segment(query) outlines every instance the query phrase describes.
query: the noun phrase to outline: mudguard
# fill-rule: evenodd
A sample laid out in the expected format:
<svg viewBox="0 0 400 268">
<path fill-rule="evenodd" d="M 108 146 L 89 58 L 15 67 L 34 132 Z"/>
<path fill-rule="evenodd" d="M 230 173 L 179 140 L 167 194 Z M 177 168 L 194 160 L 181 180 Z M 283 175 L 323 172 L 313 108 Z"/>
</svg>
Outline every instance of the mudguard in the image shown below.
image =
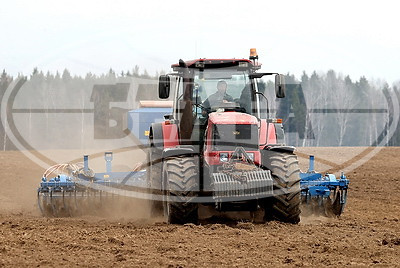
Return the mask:
<svg viewBox="0 0 400 268">
<path fill-rule="evenodd" d="M 188 146 L 186 147 L 182 147 L 168 148 L 164 149 L 162 155 L 162 159 L 164 159 L 170 157 L 177 157 L 185 155 L 186 156 L 192 156 L 196 154 L 197 154 L 192 146 Z"/>
<path fill-rule="evenodd" d="M 271 160 L 271 156 L 272 157 L 278 153 L 294 154 L 295 147 L 291 146 L 281 145 L 268 145 L 262 150 L 260 150 L 261 154 L 261 165 L 263 168 L 270 169 Z"/>
<path fill-rule="evenodd" d="M 275 123 L 274 126 L 275 124 L 276 139 L 278 144 L 283 144 L 285 139 L 284 131 L 283 126 L 281 123 Z"/>
<path fill-rule="evenodd" d="M 177 125 L 169 123 L 170 124 L 166 124 L 166 122 L 162 122 L 160 123 L 152 123 L 150 129 L 149 134 L 150 146 L 155 148 L 160 151 L 164 150 L 166 148 L 171 148 L 179 146 L 179 141 Z"/>
<path fill-rule="evenodd" d="M 296 148 L 294 146 L 290 146 L 278 144 L 276 145 L 267 145 L 264 149 L 263 151 L 272 151 L 279 152 L 294 153 L 294 152 Z"/>
<path fill-rule="evenodd" d="M 164 148 L 164 141 L 163 132 L 162 123 L 152 123 L 150 128 L 149 135 L 150 147 L 155 147 L 157 150 L 162 151 Z"/>
</svg>

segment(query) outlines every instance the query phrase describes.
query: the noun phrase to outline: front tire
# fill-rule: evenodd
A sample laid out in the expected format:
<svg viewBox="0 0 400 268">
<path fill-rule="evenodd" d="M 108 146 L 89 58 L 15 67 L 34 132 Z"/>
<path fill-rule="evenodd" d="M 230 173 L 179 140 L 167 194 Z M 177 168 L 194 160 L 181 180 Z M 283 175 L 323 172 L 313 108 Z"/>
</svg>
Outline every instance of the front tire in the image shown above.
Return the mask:
<svg viewBox="0 0 400 268">
<path fill-rule="evenodd" d="M 198 203 L 194 202 L 199 190 L 199 184 L 197 166 L 197 156 L 189 157 L 178 157 L 165 160 L 163 171 L 163 178 L 165 185 L 166 192 L 164 206 L 164 213 L 168 223 L 175 224 L 179 224 L 192 223 L 197 224 L 198 220 Z"/>
</svg>

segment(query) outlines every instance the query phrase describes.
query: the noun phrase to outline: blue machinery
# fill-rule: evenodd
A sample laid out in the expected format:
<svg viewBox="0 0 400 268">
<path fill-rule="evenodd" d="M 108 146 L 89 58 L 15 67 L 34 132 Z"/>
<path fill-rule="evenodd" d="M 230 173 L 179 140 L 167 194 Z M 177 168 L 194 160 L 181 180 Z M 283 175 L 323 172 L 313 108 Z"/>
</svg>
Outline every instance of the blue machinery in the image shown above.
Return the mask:
<svg viewBox="0 0 400 268">
<path fill-rule="evenodd" d="M 105 152 L 106 172 L 102 173 L 94 173 L 89 167 L 89 163 L 88 156 L 84 156 L 83 166 L 71 164 L 57 165 L 50 173 L 60 172 L 60 174 L 53 178 L 47 179 L 48 170 L 43 176 L 38 191 L 38 206 L 44 216 L 73 216 L 91 212 L 87 210 L 95 209 L 96 202 L 101 202 L 101 198 L 110 197 L 114 198 L 121 196 L 141 197 L 141 193 L 145 193 L 147 185 L 146 178 L 146 171 L 142 170 L 127 172 L 111 172 L 111 163 L 113 156 L 111 152 Z M 333 174 L 324 174 L 314 172 L 314 156 L 310 156 L 310 167 L 306 173 L 300 173 L 300 179 L 302 203 L 312 208 L 312 213 L 323 214 L 329 216 L 340 216 L 344 209 L 347 199 L 347 193 L 349 182 L 343 173 L 338 180 Z"/>
<path fill-rule="evenodd" d="M 39 209 L 44 216 L 74 216 L 89 212 L 94 209 L 107 197 L 116 198 L 120 196 L 129 196 L 139 198 L 146 198 L 147 187 L 146 176 L 146 171 L 142 170 L 127 172 L 113 172 L 111 163 L 114 155 L 110 152 L 106 152 L 104 156 L 106 164 L 106 173 L 95 173 L 90 169 L 88 156 L 84 156 L 83 164 L 61 164 L 50 167 L 43 175 L 37 191 Z M 344 209 L 347 199 L 347 193 L 349 181 L 342 172 L 338 180 L 334 174 L 324 174 L 314 172 L 314 156 L 310 156 L 308 172 L 300 173 L 302 204 L 310 204 L 314 213 L 323 213 L 328 216 L 340 216 Z M 133 134 L 144 144 L 147 138 L 146 132 L 150 123 L 160 120 L 171 109 L 159 108 L 143 108 L 129 112 L 128 124 Z M 50 178 L 46 178 L 53 173 L 57 176 Z M 147 110 L 141 113 L 143 109 Z"/>
<path fill-rule="evenodd" d="M 89 213 L 105 198 L 110 197 L 116 199 L 122 196 L 132 196 L 133 192 L 135 197 L 141 197 L 140 194 L 145 192 L 146 188 L 146 171 L 142 170 L 127 172 L 112 172 L 111 167 L 111 162 L 113 158 L 112 152 L 106 152 L 104 156 L 106 164 L 106 172 L 102 173 L 94 173 L 89 167 L 89 160 L 87 155 L 85 155 L 83 164 L 63 164 L 50 167 L 44 174 L 37 193 L 38 197 L 38 206 L 41 212 L 45 216 L 72 216 Z M 60 174 L 55 177 L 49 179 L 46 177 L 52 173 Z M 108 198 L 106 202 L 110 202 Z"/>
<path fill-rule="evenodd" d="M 304 173 L 300 172 L 300 181 L 303 204 L 310 204 L 314 206 L 313 211 L 324 209 L 323 213 L 328 214 L 326 215 L 332 214 L 336 216 L 340 216 L 344 209 L 347 199 L 347 193 L 349 181 L 343 173 L 343 172 L 338 180 L 334 174 L 325 173 L 325 175 L 314 172 L 314 156 L 311 155 L 309 159 L 309 167 L 308 171 Z"/>
</svg>

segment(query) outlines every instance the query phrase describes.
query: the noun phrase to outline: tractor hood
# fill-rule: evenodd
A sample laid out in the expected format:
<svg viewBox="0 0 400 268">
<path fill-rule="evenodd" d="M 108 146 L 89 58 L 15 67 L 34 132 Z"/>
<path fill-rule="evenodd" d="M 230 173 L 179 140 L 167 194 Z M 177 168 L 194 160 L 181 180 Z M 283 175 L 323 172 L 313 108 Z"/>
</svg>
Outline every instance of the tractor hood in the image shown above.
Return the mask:
<svg viewBox="0 0 400 268">
<path fill-rule="evenodd" d="M 214 112 L 209 115 L 209 121 L 213 124 L 258 124 L 258 120 L 253 116 L 248 114 L 237 112 Z"/>
</svg>

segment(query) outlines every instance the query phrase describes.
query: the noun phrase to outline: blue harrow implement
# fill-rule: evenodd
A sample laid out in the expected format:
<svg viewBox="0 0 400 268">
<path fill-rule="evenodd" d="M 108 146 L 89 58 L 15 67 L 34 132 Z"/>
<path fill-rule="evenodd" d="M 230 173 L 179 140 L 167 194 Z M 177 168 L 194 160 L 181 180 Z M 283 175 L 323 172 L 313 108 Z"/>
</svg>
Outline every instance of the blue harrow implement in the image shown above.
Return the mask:
<svg viewBox="0 0 400 268">
<path fill-rule="evenodd" d="M 327 216 L 340 216 L 344 209 L 347 199 L 347 194 L 349 182 L 343 172 L 338 180 L 334 174 L 325 173 L 327 174 L 316 173 L 314 170 L 314 156 L 310 156 L 309 163 L 309 168 L 307 172 L 301 172 L 300 174 L 301 196 L 302 194 L 303 212 L 305 213 L 310 212 L 316 214 L 324 214 Z"/>
<path fill-rule="evenodd" d="M 129 172 L 112 172 L 111 163 L 113 156 L 111 152 L 105 152 L 106 172 L 102 173 L 95 173 L 89 167 L 89 163 L 88 156 L 84 156 L 84 163 L 72 164 L 62 164 L 53 166 L 46 170 L 42 178 L 39 188 L 37 189 L 38 205 L 42 215 L 59 217 L 66 216 L 73 216 L 85 214 L 90 214 L 97 211 L 106 202 L 110 202 L 110 200 L 116 200 L 122 197 L 149 198 L 146 191 L 147 187 L 146 174 L 146 170 L 137 170 Z M 344 209 L 347 199 L 347 193 L 349 180 L 342 174 L 338 180 L 334 174 L 324 174 L 314 172 L 314 156 L 310 156 L 310 165 L 307 172 L 300 172 L 300 180 L 303 209 L 303 215 L 308 213 L 321 214 L 328 216 L 340 216 Z M 49 178 L 49 174 L 56 174 L 56 176 Z"/>
<path fill-rule="evenodd" d="M 112 210 L 111 202 L 127 197 L 143 198 L 146 188 L 146 172 L 142 170 L 127 172 L 111 172 L 111 162 L 114 155 L 110 152 L 105 152 L 106 172 L 102 173 L 95 173 L 89 167 L 89 160 L 87 155 L 84 156 L 84 162 L 76 164 L 61 164 L 50 167 L 43 175 L 41 183 L 37 191 L 38 202 L 38 206 L 43 216 L 73 216 L 85 214 L 97 214 L 105 204 L 109 204 Z M 56 176 L 49 178 L 51 174 L 56 174 Z"/>
</svg>

